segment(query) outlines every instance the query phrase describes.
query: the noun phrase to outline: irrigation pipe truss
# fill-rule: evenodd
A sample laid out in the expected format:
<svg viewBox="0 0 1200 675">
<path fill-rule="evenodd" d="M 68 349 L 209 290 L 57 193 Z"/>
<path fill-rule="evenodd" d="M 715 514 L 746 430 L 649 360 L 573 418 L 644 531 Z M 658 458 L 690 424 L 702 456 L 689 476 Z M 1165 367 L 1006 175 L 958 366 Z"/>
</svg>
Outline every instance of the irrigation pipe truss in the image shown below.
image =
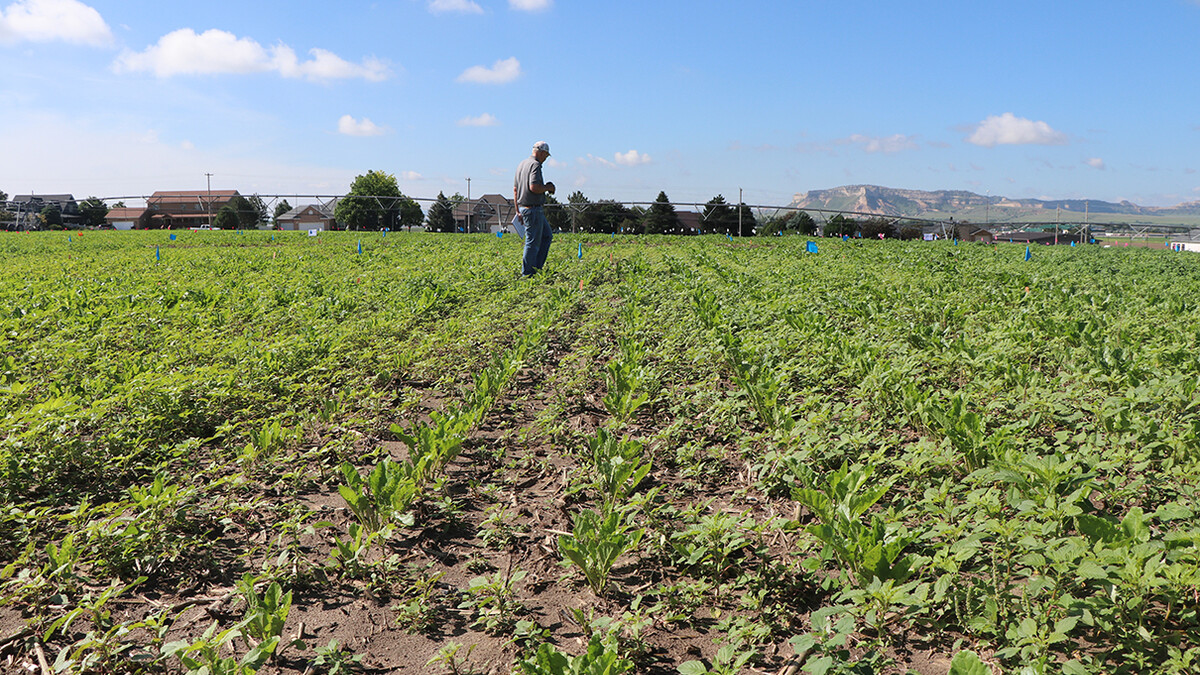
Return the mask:
<svg viewBox="0 0 1200 675">
<path fill-rule="evenodd" d="M 1086 221 L 990 221 L 983 223 L 895 215 L 853 210 L 758 204 L 745 204 L 744 206 L 760 215 L 805 212 L 816 214 L 826 223 L 834 216 L 884 219 L 893 223 L 906 222 L 943 228 L 943 232 L 959 224 L 968 224 L 990 229 L 1001 229 L 1014 232 L 1033 227 L 1055 227 L 1070 231 L 1100 230 L 1105 231 L 1128 231 L 1137 236 L 1173 234 L 1197 238 L 1200 228 L 1179 224 L 1121 223 Z M 437 198 L 381 195 L 329 195 L 292 193 L 294 194 L 253 195 L 261 199 L 269 212 L 274 205 L 284 200 L 294 200 L 300 205 L 314 203 L 325 209 L 332 209 L 339 201 L 347 199 L 370 199 L 380 208 L 386 210 L 403 200 L 430 205 L 436 202 Z M 557 205 L 580 214 L 590 206 L 602 204 L 617 204 L 631 208 L 647 208 L 664 202 L 650 201 L 627 201 L 607 199 L 583 204 L 562 202 Z M 204 207 L 219 201 L 227 201 L 228 193 L 215 197 L 202 189 L 192 193 L 171 193 L 171 203 L 194 199 L 198 206 Z M 98 198 L 107 204 L 130 201 L 148 204 L 162 199 L 144 194 Z M 696 202 L 665 202 L 677 210 L 684 209 L 699 212 L 703 221 L 706 216 L 705 210 L 711 204 Z M 480 199 L 468 200 L 476 204 L 483 204 L 492 209 L 491 214 L 512 214 L 512 201 L 504 197 L 504 203 L 492 204 Z M 744 205 L 726 202 L 722 205 L 733 210 Z M 9 210 L 16 210 L 15 206 L 10 203 Z"/>
</svg>

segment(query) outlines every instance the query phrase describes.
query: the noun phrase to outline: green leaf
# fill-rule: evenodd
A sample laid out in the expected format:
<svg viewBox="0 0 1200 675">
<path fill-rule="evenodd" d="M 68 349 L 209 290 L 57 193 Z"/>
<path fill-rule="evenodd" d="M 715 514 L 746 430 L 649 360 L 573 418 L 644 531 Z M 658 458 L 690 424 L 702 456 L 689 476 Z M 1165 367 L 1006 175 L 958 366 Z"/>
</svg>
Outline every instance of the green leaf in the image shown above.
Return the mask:
<svg viewBox="0 0 1200 675">
<path fill-rule="evenodd" d="M 991 675 L 991 669 L 973 652 L 968 650 L 964 650 L 957 653 L 952 660 L 950 670 L 948 675 Z"/>
<path fill-rule="evenodd" d="M 799 655 L 812 649 L 817 643 L 816 639 L 812 634 L 796 635 L 789 640 L 796 654 Z"/>
<path fill-rule="evenodd" d="M 702 662 L 695 660 L 685 662 L 677 667 L 677 671 L 682 675 L 707 675 L 709 671 Z"/>
<path fill-rule="evenodd" d="M 809 659 L 805 664 L 804 668 L 811 675 L 824 675 L 834 666 L 834 661 L 832 657 L 828 656 L 823 656 L 816 659 Z"/>
<path fill-rule="evenodd" d="M 1154 517 L 1163 521 L 1191 519 L 1194 514 L 1192 510 L 1176 502 L 1169 502 L 1159 507 L 1155 512 Z"/>
<path fill-rule="evenodd" d="M 1083 559 L 1078 565 L 1075 570 L 1075 575 L 1080 578 L 1086 580 L 1099 580 L 1108 578 L 1107 570 L 1092 559 Z"/>
<path fill-rule="evenodd" d="M 1133 541 L 1140 542 L 1144 542 L 1149 540 L 1150 534 L 1149 529 L 1145 522 L 1145 518 L 1142 509 L 1138 507 L 1133 507 L 1128 513 L 1121 523 L 1121 528 L 1126 538 Z"/>
<path fill-rule="evenodd" d="M 1078 660 L 1072 659 L 1062 664 L 1061 674 L 1066 675 L 1091 675 L 1092 671 L 1085 666 Z"/>
</svg>

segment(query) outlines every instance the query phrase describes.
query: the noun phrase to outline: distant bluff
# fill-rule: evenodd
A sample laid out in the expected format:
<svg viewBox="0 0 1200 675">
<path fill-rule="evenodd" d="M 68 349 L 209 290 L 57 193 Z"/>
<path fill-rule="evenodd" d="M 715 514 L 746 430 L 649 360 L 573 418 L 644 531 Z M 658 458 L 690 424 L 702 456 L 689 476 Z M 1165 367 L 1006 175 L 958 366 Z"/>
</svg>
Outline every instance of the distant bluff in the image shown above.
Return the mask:
<svg viewBox="0 0 1200 675">
<path fill-rule="evenodd" d="M 996 221 L 1037 219 L 1050 220 L 1061 214 L 1066 219 L 1075 219 L 1085 213 L 1153 217 L 1176 216 L 1200 216 L 1200 201 L 1187 202 L 1171 207 L 1143 207 L 1127 201 L 1116 203 L 1097 200 L 1059 200 L 1013 199 L 1001 196 L 986 196 L 967 191 L 955 190 L 928 191 L 900 189 L 871 185 L 850 185 L 795 194 L 791 203 L 791 207 L 866 213 L 895 217 L 943 218 L 953 216 L 960 219 L 981 220 L 986 210 L 990 219 Z"/>
</svg>

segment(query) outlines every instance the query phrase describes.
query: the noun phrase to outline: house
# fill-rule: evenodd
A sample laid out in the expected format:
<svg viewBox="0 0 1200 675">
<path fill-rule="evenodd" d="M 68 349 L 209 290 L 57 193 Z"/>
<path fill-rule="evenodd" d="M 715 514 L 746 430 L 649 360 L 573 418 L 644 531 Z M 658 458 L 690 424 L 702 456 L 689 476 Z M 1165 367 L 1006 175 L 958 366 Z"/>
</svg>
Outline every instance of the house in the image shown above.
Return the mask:
<svg viewBox="0 0 1200 675">
<path fill-rule="evenodd" d="M 676 212 L 680 227 L 679 234 L 700 234 L 702 231 L 702 215 L 700 212 L 683 210 Z M 672 231 L 666 234 L 674 234 Z"/>
<path fill-rule="evenodd" d="M 945 238 L 954 239 L 965 242 L 979 242 L 990 243 L 995 240 L 994 232 L 969 223 L 952 223 L 935 223 L 923 225 L 920 230 L 926 241 Z"/>
<path fill-rule="evenodd" d="M 1085 243 L 1085 236 L 1080 232 L 1064 233 L 1057 233 L 1053 231 L 1045 232 L 1038 232 L 1016 231 L 1018 232 L 1003 233 L 995 235 L 995 241 L 1000 242 L 1052 245 L 1068 245 Z"/>
<path fill-rule="evenodd" d="M 276 224 L 279 229 L 286 230 L 333 230 L 336 222 L 333 206 L 315 205 L 310 204 L 298 206 L 276 217 Z"/>
<path fill-rule="evenodd" d="M 156 229 L 164 227 L 161 217 L 156 217 L 156 213 L 146 208 L 132 207 L 117 207 L 110 208 L 106 216 L 106 224 L 118 230 L 147 229 Z"/>
<path fill-rule="evenodd" d="M 486 232 L 493 233 L 505 230 L 509 225 L 514 215 L 514 209 L 512 200 L 499 194 L 486 194 L 478 199 L 464 201 L 455 206 L 453 212 L 456 225 L 456 231 L 468 231 L 468 222 L 470 232 Z"/>
<path fill-rule="evenodd" d="M 995 239 L 994 233 L 988 230 L 971 225 L 959 225 L 959 231 L 960 239 L 964 241 L 992 243 Z"/>
<path fill-rule="evenodd" d="M 79 207 L 72 194 L 32 194 L 14 196 L 9 203 L 9 210 L 13 212 L 17 230 L 42 229 L 42 223 L 38 217 L 47 207 L 56 207 L 62 216 L 63 224 L 68 227 L 79 226 L 81 219 Z"/>
<path fill-rule="evenodd" d="M 194 190 L 192 191 L 156 191 L 147 200 L 147 209 L 155 212 L 155 217 L 160 218 L 163 227 L 187 229 L 211 223 L 217 212 L 239 194 L 237 190 Z"/>
</svg>

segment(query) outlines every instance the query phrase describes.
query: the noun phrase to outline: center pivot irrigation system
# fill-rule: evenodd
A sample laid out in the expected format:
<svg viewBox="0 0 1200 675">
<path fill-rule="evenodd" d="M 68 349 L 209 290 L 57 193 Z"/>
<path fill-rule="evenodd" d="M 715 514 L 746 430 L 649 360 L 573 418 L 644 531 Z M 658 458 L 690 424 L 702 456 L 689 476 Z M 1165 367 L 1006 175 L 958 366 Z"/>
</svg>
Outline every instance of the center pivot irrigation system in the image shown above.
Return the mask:
<svg viewBox="0 0 1200 675">
<path fill-rule="evenodd" d="M 1136 238 L 1168 237 L 1177 240 L 1200 241 L 1200 227 L 1180 224 L 1094 222 L 1089 219 L 1069 221 L 994 221 L 987 217 L 983 223 L 951 218 L 928 218 L 851 210 L 727 202 L 722 205 L 737 212 L 739 220 L 735 236 L 749 235 L 741 220 L 743 206 L 756 215 L 759 221 L 804 212 L 814 215 L 820 224 L 826 225 L 836 216 L 854 219 L 882 219 L 894 225 L 909 223 L 946 238 L 953 237 L 957 225 L 968 225 L 987 230 L 997 238 L 1022 232 L 1053 231 L 1085 241 L 1096 235 L 1125 236 Z M 402 201 L 416 202 L 426 214 L 437 198 L 382 195 L 328 195 L 296 194 L 254 195 L 261 201 L 270 222 L 275 205 L 286 199 L 291 206 L 313 205 L 331 217 L 342 200 L 365 200 L 381 211 L 394 212 Z M 171 204 L 176 207 L 186 205 L 186 210 L 179 212 L 161 207 L 162 199 L 145 195 L 130 195 L 98 198 L 106 204 L 139 204 L 134 208 L 144 208 L 177 218 L 204 218 L 204 224 L 211 225 L 217 209 L 228 200 L 228 192 L 218 196 L 207 190 L 193 193 L 171 193 Z M 492 203 L 496 195 L 453 201 L 453 207 L 464 220 L 470 232 L 472 219 L 495 220 L 502 225 L 513 219 L 513 205 L 510 199 L 502 197 L 499 203 Z M 597 205 L 618 205 L 642 213 L 660 202 L 605 200 L 583 203 L 561 202 L 555 205 L 571 214 L 573 232 L 578 215 Z M 0 211 L 7 212 L 4 225 L 17 226 L 37 215 L 33 207 L 46 205 L 12 201 L 0 204 Z M 695 212 L 701 225 L 709 218 L 712 204 L 696 202 L 666 202 L 677 212 Z"/>
</svg>

